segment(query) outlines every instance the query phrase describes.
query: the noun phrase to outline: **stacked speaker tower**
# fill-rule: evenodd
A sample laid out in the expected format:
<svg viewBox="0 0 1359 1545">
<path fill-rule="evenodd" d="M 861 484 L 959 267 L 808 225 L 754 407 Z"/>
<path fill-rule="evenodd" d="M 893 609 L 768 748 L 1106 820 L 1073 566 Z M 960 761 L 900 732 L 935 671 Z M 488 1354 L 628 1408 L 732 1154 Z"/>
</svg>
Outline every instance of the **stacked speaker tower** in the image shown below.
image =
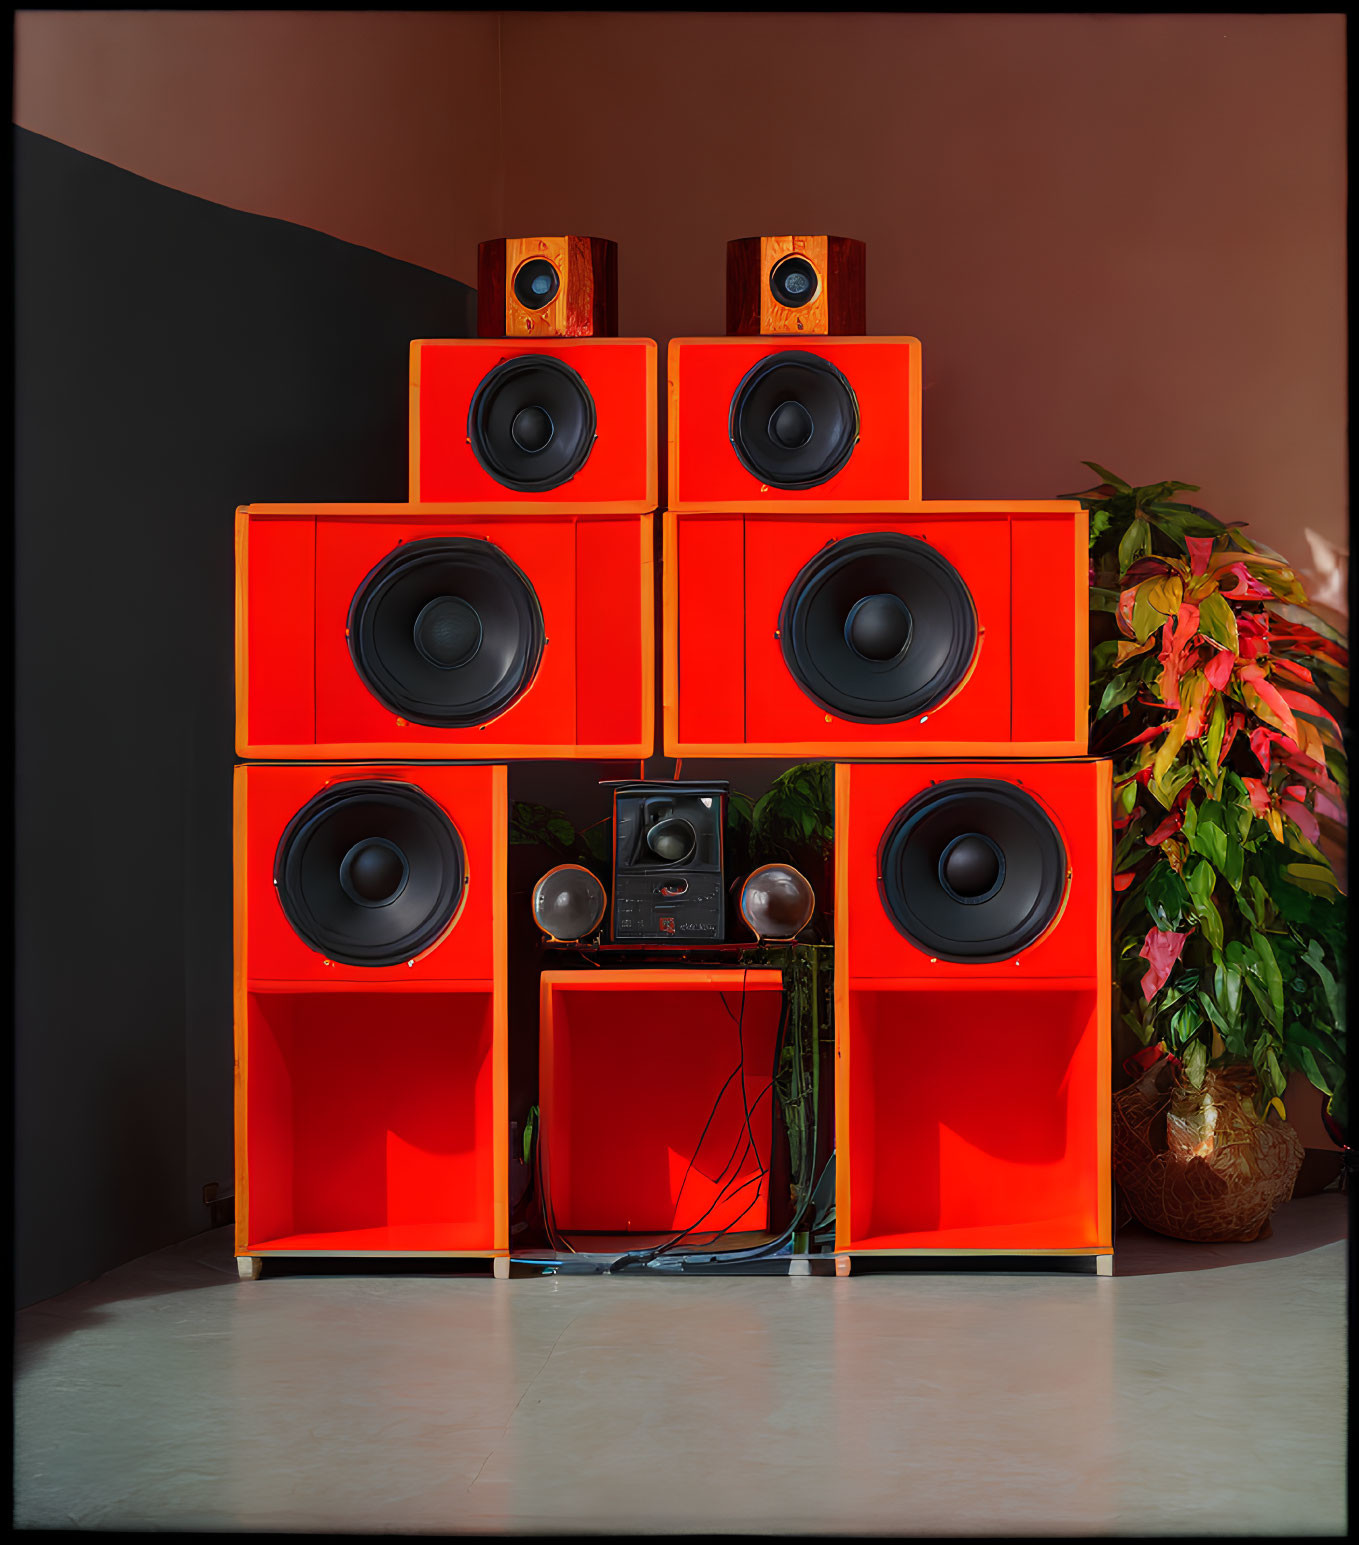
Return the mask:
<svg viewBox="0 0 1359 1545">
<path fill-rule="evenodd" d="M 1074 501 L 925 501 L 921 496 L 921 349 L 916 339 L 867 334 L 864 244 L 832 235 L 730 242 L 726 337 L 673 339 L 668 354 L 668 502 L 662 517 L 662 731 L 667 756 L 835 760 L 835 1244 L 838 1270 L 858 1256 L 1068 1255 L 1110 1266 L 1110 765 L 1087 758 L 1087 522 Z M 570 237 L 498 239 L 479 248 L 478 337 L 410 345 L 410 496 L 404 504 L 253 504 L 237 511 L 237 766 L 235 780 L 237 1258 L 249 1276 L 271 1255 L 490 1256 L 508 1274 L 507 763 L 519 759 L 644 759 L 655 749 L 653 518 L 657 508 L 656 344 L 617 336 L 617 253 L 612 241 Z M 540 973 L 540 1153 L 550 1228 L 604 1236 L 768 1228 L 774 1061 L 782 1020 L 778 971 L 626 967 Z M 722 940 L 724 782 L 619 785 L 610 881 L 564 865 L 534 890 L 534 917 L 548 939 L 583 940 L 612 910 L 611 949 Z M 811 902 L 799 875 L 773 866 L 741 895 L 745 924 L 787 938 Z M 743 1155 L 734 1180 L 691 1159 L 708 1137 Z M 724 1107 L 733 1036 L 743 1076 Z"/>
<path fill-rule="evenodd" d="M 922 500 L 919 342 L 867 335 L 864 244 L 841 237 L 794 236 L 738 240 L 728 245 L 727 337 L 674 339 L 669 346 L 669 496 L 664 521 L 664 745 L 671 756 L 836 758 L 836 1252 L 845 1271 L 855 1255 L 1072 1254 L 1112 1264 L 1109 1158 L 1109 765 L 1087 759 L 1087 524 L 1076 502 Z"/>
<path fill-rule="evenodd" d="M 471 1255 L 507 1263 L 509 1230 L 506 978 L 507 765 L 513 758 L 641 758 L 653 750 L 653 517 L 656 505 L 656 343 L 617 337 L 616 245 L 590 237 L 490 241 L 479 248 L 478 337 L 410 345 L 410 502 L 399 504 L 261 504 L 237 511 L 237 752 L 235 822 L 236 1251 L 245 1275 L 274 1255 Z"/>
</svg>

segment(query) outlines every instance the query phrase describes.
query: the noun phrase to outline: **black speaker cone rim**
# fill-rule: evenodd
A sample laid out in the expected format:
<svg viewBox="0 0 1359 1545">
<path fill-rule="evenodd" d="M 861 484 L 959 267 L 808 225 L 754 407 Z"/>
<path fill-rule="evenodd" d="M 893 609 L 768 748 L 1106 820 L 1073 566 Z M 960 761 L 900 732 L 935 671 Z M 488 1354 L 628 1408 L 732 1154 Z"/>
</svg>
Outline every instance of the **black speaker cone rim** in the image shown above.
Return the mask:
<svg viewBox="0 0 1359 1545">
<path fill-rule="evenodd" d="M 1044 934 L 1060 913 L 1068 883 L 1067 851 L 1057 826 L 1043 806 L 1027 791 L 1003 780 L 957 779 L 937 783 L 908 800 L 888 824 L 878 850 L 879 896 L 896 930 L 930 957 L 960 963 L 993 963 L 1016 957 Z"/>
<path fill-rule="evenodd" d="M 791 490 L 817 487 L 834 477 L 847 465 L 859 437 L 858 403 L 848 379 L 830 360 L 803 350 L 780 350 L 763 357 L 746 373 L 732 397 L 729 416 L 729 437 L 736 455 L 749 473 L 770 487 Z M 787 425 L 786 438 L 776 432 L 776 424 Z"/>
<path fill-rule="evenodd" d="M 442 808 L 416 785 L 392 780 L 351 780 L 326 787 L 295 813 L 282 834 L 275 854 L 274 882 L 279 902 L 292 929 L 311 950 L 336 963 L 367 967 L 393 966 L 412 960 L 434 946 L 454 923 L 463 898 L 466 873 L 464 849 L 458 833 Z"/>
<path fill-rule="evenodd" d="M 801 254 L 789 254 L 775 263 L 770 272 L 769 283 L 771 293 L 778 304 L 790 309 L 798 309 L 810 303 L 820 291 L 820 279 L 814 266 Z"/>
<path fill-rule="evenodd" d="M 545 258 L 537 257 L 524 261 L 515 272 L 512 283 L 513 292 L 520 305 L 527 310 L 539 310 L 547 306 L 556 296 L 560 288 L 560 275 L 555 265 Z"/>
<path fill-rule="evenodd" d="M 467 438 L 476 458 L 487 474 L 503 486 L 521 492 L 547 492 L 574 478 L 588 460 L 596 435 L 595 403 L 582 376 L 563 361 L 549 354 L 523 353 L 502 360 L 480 381 L 469 408 Z"/>
<path fill-rule="evenodd" d="M 803 692 L 824 710 L 851 723 L 895 723 L 923 714 L 945 701 L 967 677 L 976 651 L 978 635 L 975 607 L 965 582 L 952 564 L 927 543 L 898 532 L 864 532 L 827 544 L 801 568 L 786 592 L 778 620 L 780 645 L 787 667 Z"/>
<path fill-rule="evenodd" d="M 383 706 L 410 723 L 439 728 L 470 728 L 486 723 L 508 710 L 531 685 L 540 665 L 545 641 L 541 607 L 528 577 L 500 548 L 481 538 L 432 538 L 400 544 L 371 571 L 353 596 L 348 619 L 348 644 L 353 664 L 365 686 Z"/>
</svg>

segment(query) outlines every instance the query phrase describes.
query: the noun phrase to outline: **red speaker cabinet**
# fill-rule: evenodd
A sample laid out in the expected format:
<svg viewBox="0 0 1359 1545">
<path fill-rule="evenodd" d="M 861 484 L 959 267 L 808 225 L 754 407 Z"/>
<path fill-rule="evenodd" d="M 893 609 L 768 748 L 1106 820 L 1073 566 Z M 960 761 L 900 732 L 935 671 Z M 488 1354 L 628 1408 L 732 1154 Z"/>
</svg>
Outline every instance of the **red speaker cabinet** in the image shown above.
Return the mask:
<svg viewBox="0 0 1359 1545">
<path fill-rule="evenodd" d="M 903 504 L 895 515 L 809 511 L 781 515 L 664 513 L 664 750 L 670 756 L 849 757 L 955 755 L 1043 756 L 1084 754 L 1087 746 L 1088 640 L 1088 516 L 1075 502 L 937 502 Z"/>
<path fill-rule="evenodd" d="M 592 338 L 471 340 L 416 340 L 410 347 L 410 500 L 452 505 L 458 513 L 620 514 L 653 512 L 657 508 L 656 345 L 651 339 Z"/>
<path fill-rule="evenodd" d="M 545 1206 L 554 1234 L 605 1236 L 628 1248 L 627 1235 L 655 1235 L 636 1244 L 660 1243 L 666 1235 L 692 1229 L 684 1242 L 691 1250 L 709 1244 L 715 1231 L 760 1230 L 769 1226 L 769 1163 L 777 1113 L 772 1085 L 783 983 L 779 970 L 707 970 L 703 969 L 544 972 L 540 988 L 540 1107 Z"/>
<path fill-rule="evenodd" d="M 507 827 L 506 768 L 376 766 L 238 766 L 235 775 L 235 962 L 236 1252 L 243 1261 L 290 1255 L 505 1255 L 508 1251 L 508 1136 L 505 912 Z"/>
<path fill-rule="evenodd" d="M 1075 761 L 956 761 L 839 765 L 836 783 L 836 1018 L 837 1250 L 845 1253 L 1079 1255 L 1108 1258 L 1112 1251 L 1110 1155 L 1111 875 L 1111 764 Z"/>
<path fill-rule="evenodd" d="M 826 513 L 858 513 L 893 510 L 921 497 L 920 343 L 912 337 L 813 336 L 794 340 L 753 337 L 673 339 L 668 352 L 669 412 L 668 507 L 673 510 L 750 514 L 816 510 Z"/>
<path fill-rule="evenodd" d="M 450 505 L 250 505 L 237 512 L 237 750 L 241 757 L 355 759 L 384 757 L 430 759 L 627 758 L 648 756 L 654 749 L 654 568 L 652 516 L 459 515 Z"/>
</svg>

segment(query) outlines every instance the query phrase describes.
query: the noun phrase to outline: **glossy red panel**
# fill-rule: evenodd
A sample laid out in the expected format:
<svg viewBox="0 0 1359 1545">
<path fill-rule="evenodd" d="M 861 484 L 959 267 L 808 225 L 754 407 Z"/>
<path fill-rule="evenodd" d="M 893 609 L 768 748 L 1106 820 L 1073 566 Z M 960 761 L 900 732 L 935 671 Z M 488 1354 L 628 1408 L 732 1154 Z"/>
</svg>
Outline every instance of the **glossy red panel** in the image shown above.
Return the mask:
<svg viewBox="0 0 1359 1545">
<path fill-rule="evenodd" d="M 356 987 L 350 992 L 253 992 L 245 995 L 245 1184 L 238 1205 L 248 1200 L 247 1249 L 295 1251 L 488 1251 L 497 1245 L 494 1017 L 491 991 L 374 991 Z"/>
<path fill-rule="evenodd" d="M 654 747 L 653 698 L 655 603 L 654 527 L 651 518 L 626 517 L 613 520 L 581 520 L 575 524 L 575 724 L 572 739 L 582 746 L 634 746 L 645 743 L 645 755 Z M 557 636 L 549 625 L 547 637 L 555 642 Z"/>
<path fill-rule="evenodd" d="M 420 340 L 411 345 L 412 420 L 410 496 L 412 500 L 551 511 L 653 511 L 656 507 L 656 345 L 649 339 L 593 339 L 571 340 Z M 468 420 L 473 396 L 485 376 L 505 358 L 538 353 L 562 360 L 580 374 L 595 404 L 597 437 L 584 467 L 567 482 L 544 493 L 526 493 L 506 488 L 483 470 L 468 441 Z"/>
<path fill-rule="evenodd" d="M 576 618 L 575 521 L 520 518 L 428 521 L 406 524 L 355 521 L 319 521 L 316 539 L 316 724 L 318 742 L 410 742 L 414 754 L 449 758 L 478 756 L 489 735 L 498 743 L 568 745 L 575 741 L 576 664 L 573 647 Z M 351 602 L 369 573 L 401 544 L 439 538 L 467 537 L 491 542 L 525 573 L 539 601 L 547 640 L 537 674 L 526 692 L 502 714 L 482 726 L 451 728 L 421 726 L 402 719 L 373 696 L 353 665 L 345 632 Z"/>
<path fill-rule="evenodd" d="M 904 501 L 920 498 L 919 342 L 911 338 L 730 338 L 672 340 L 669 355 L 670 411 L 669 509 L 724 509 L 751 512 Z M 860 437 L 846 465 L 838 474 L 812 489 L 788 490 L 768 487 L 744 468 L 731 445 L 729 424 L 732 399 L 747 371 L 764 358 L 789 349 L 814 354 L 834 364 L 847 377 L 859 405 Z"/>
<path fill-rule="evenodd" d="M 305 516 L 261 522 L 237 512 L 238 611 L 237 644 L 238 744 L 248 741 L 306 744 L 315 739 L 314 664 L 315 519 Z"/>
<path fill-rule="evenodd" d="M 847 994 L 848 1023 L 839 1030 L 849 1066 L 842 1162 L 850 1178 L 848 1216 L 838 1220 L 837 1248 L 892 1251 L 1079 1251 L 1107 1247 L 1107 1159 L 1101 1161 L 1102 1109 L 1107 1099 L 1099 1052 L 1107 1033 L 1094 987 L 1035 987 L 989 990 L 961 982 L 949 991 L 853 988 Z"/>
<path fill-rule="evenodd" d="M 677 618 L 677 702 L 668 706 L 678 711 L 680 735 L 685 742 L 741 743 L 745 738 L 746 669 L 743 646 L 745 519 L 736 517 L 672 520 L 677 543 L 668 581 L 672 619 Z"/>
<path fill-rule="evenodd" d="M 837 861 L 844 888 L 839 893 L 842 914 L 837 936 L 849 979 L 921 979 L 932 981 L 1055 979 L 1068 982 L 1095 981 L 1109 971 L 1108 909 L 1111 819 L 1109 762 L 1094 761 L 980 761 L 855 763 L 839 765 L 836 822 Z M 1066 850 L 1070 879 L 1065 908 L 1048 932 L 1015 958 L 983 964 L 931 960 L 896 929 L 879 896 L 879 846 L 896 813 L 913 797 L 938 782 L 995 778 L 1015 785 L 1034 797 L 1057 826 Z"/>
<path fill-rule="evenodd" d="M 504 916 L 505 769 L 493 766 L 317 766 L 253 765 L 237 769 L 237 776 L 244 781 L 244 798 L 237 797 L 237 926 L 244 929 L 244 954 L 238 945 L 237 968 L 247 983 L 271 981 L 366 984 L 493 980 L 496 934 Z M 316 793 L 338 782 L 390 779 L 418 787 L 446 812 L 463 843 L 468 880 L 463 906 L 449 932 L 413 964 L 376 968 L 329 963 L 304 942 L 286 919 L 273 882 L 276 850 L 288 822 Z"/>
<path fill-rule="evenodd" d="M 760 1229 L 769 1225 L 769 1160 L 776 1118 L 772 1080 L 781 998 L 781 975 L 774 971 L 600 971 L 587 973 L 547 973 L 542 980 L 540 1031 L 540 1103 L 547 1187 L 556 1229 L 607 1233 L 660 1232 L 700 1225 L 699 1244 L 715 1229 Z"/>
</svg>

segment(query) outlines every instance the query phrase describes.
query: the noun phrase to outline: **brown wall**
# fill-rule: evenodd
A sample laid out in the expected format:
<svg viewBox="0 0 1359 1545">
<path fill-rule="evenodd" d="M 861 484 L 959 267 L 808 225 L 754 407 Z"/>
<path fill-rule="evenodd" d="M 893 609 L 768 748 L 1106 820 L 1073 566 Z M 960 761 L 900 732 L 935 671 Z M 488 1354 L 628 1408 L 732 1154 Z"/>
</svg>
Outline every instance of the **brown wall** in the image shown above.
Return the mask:
<svg viewBox="0 0 1359 1545">
<path fill-rule="evenodd" d="M 26 12 L 17 17 L 16 119 L 24 126 L 152 178 L 237 207 L 288 218 L 470 282 L 477 240 L 496 233 L 571 228 L 619 240 L 622 330 L 656 337 L 721 331 L 724 241 L 760 231 L 834 231 L 868 241 L 870 330 L 920 336 L 925 358 L 924 477 L 926 497 L 1044 497 L 1087 485 L 1081 458 L 1097 459 L 1135 481 L 1174 477 L 1203 485 L 1199 501 L 1307 565 L 1306 527 L 1347 547 L 1344 16 L 801 14 L 778 23 L 762 13 L 360 13 Z"/>
</svg>

